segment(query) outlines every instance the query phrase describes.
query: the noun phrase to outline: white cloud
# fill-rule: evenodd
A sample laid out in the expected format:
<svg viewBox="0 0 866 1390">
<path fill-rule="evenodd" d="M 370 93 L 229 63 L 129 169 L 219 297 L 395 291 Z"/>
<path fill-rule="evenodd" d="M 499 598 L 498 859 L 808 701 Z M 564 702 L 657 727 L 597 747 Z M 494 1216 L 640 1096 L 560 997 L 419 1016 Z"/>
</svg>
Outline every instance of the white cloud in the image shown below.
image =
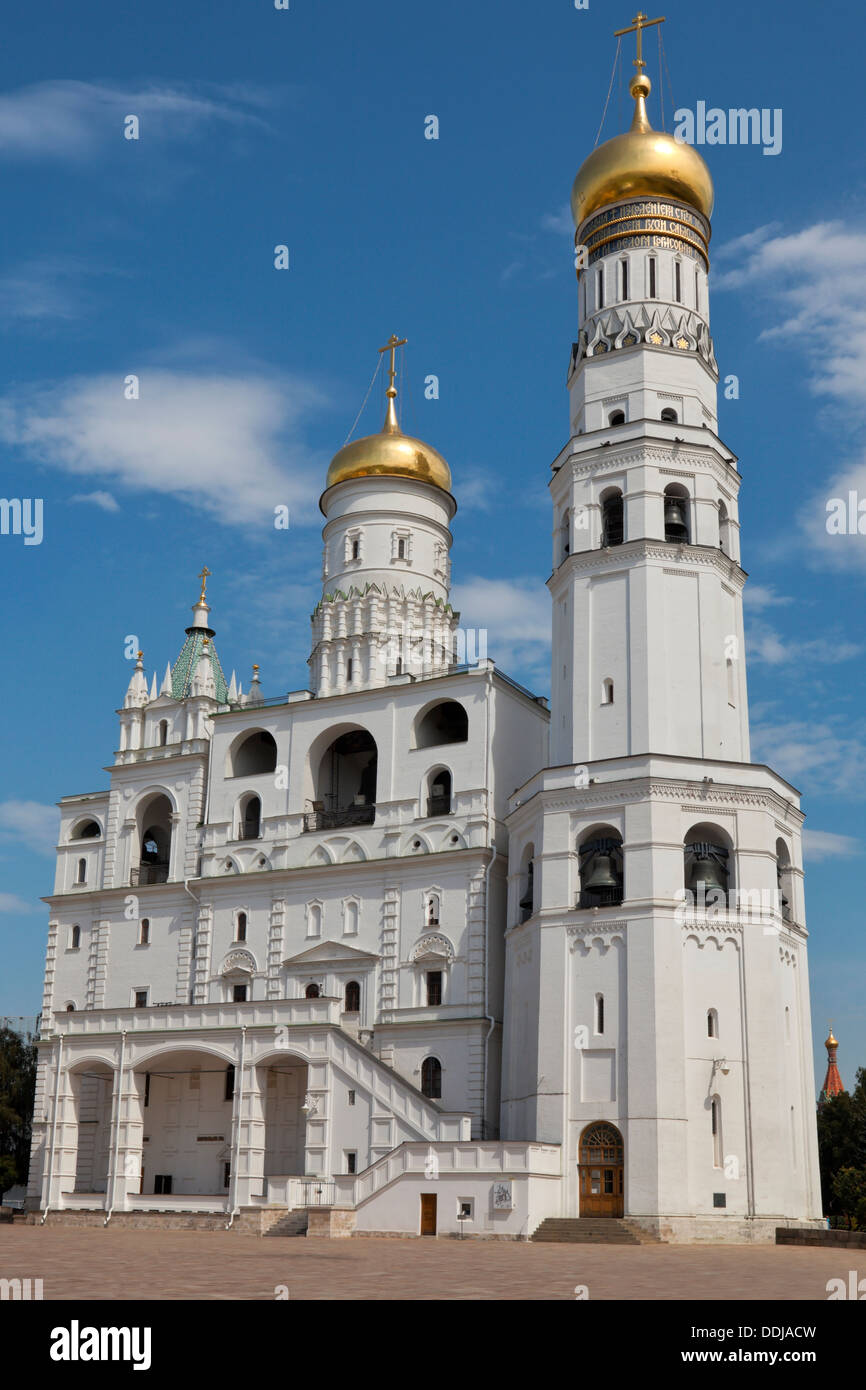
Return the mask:
<svg viewBox="0 0 866 1390">
<path fill-rule="evenodd" d="M 116 500 L 110 493 L 103 491 L 95 491 L 90 493 L 76 494 L 70 497 L 70 501 L 76 503 L 80 502 L 92 504 L 107 512 L 119 512 L 120 508 Z"/>
<path fill-rule="evenodd" d="M 7 841 L 17 841 L 40 853 L 52 855 L 56 847 L 59 828 L 59 813 L 57 807 L 32 801 L 9 800 L 0 804 L 0 839 Z"/>
<path fill-rule="evenodd" d="M 759 333 L 760 340 L 804 354 L 808 365 L 807 391 L 828 403 L 819 418 L 837 433 L 844 418 L 847 439 L 866 422 L 866 232 L 860 227 L 838 220 L 813 224 L 795 233 L 783 234 L 775 223 L 759 229 L 722 248 L 726 263 L 737 252 L 740 262 L 715 278 L 714 289 L 746 290 L 752 303 L 769 302 L 771 326 Z M 866 566 L 866 536 L 858 534 L 830 535 L 826 530 L 828 501 L 855 492 L 860 500 L 866 500 L 866 449 L 855 443 L 839 463 L 838 432 L 824 461 L 816 460 L 816 476 L 826 479 L 802 507 L 798 520 L 800 535 L 814 561 L 839 569 Z"/>
<path fill-rule="evenodd" d="M 801 720 L 778 720 L 769 715 L 762 720 L 752 719 L 752 757 L 757 762 L 764 762 L 797 787 L 813 796 L 846 794 L 859 799 L 864 793 L 862 770 L 866 757 L 866 728 L 843 716 L 825 722 Z"/>
<path fill-rule="evenodd" d="M 549 230 L 561 235 L 569 235 L 573 240 L 574 234 L 574 223 L 569 205 L 565 204 L 556 213 L 544 215 L 541 225 L 544 230 Z"/>
<path fill-rule="evenodd" d="M 549 594 L 543 583 L 535 578 L 493 579 L 471 577 L 452 589 L 451 603 L 460 613 L 460 626 L 464 629 L 474 628 L 487 631 L 487 654 L 509 675 L 546 691 L 549 681 L 549 662 L 551 615 Z"/>
<path fill-rule="evenodd" d="M 317 388 L 302 379 L 269 377 L 263 372 L 246 374 L 174 372 L 144 369 L 140 375 L 140 399 L 125 400 L 122 375 L 70 379 L 60 385 L 11 395 L 0 401 L 0 440 L 19 447 L 31 460 L 131 492 L 174 497 L 230 525 L 273 526 L 274 507 L 284 503 L 290 506 L 292 523 L 315 520 L 314 504 L 323 484 L 325 461 L 312 453 L 300 437 L 301 426 L 311 409 L 324 401 Z"/>
<path fill-rule="evenodd" d="M 853 837 L 836 833 L 809 829 L 805 829 L 803 833 L 804 858 L 812 862 L 828 858 L 849 857 L 859 854 L 861 850 L 860 842 Z"/>
<path fill-rule="evenodd" d="M 747 629 L 747 644 L 750 661 L 772 666 L 797 665 L 804 669 L 835 664 L 851 659 L 861 654 L 863 647 L 832 634 L 807 640 L 801 640 L 783 636 L 761 619 L 751 619 Z"/>
<path fill-rule="evenodd" d="M 156 83 L 139 88 L 122 88 L 101 82 L 54 80 L 26 86 L 0 95 L 0 157 L 86 159 L 114 140 L 118 146 L 134 143 L 125 141 L 122 128 L 126 115 L 139 116 L 142 139 L 171 134 L 172 141 L 214 124 L 264 127 L 265 123 L 255 110 L 269 103 L 267 92 L 238 84 L 222 87 L 213 85 L 196 88 Z"/>
<path fill-rule="evenodd" d="M 0 913 L 30 913 L 42 910 L 41 903 L 28 901 L 12 893 L 0 892 Z"/>
<path fill-rule="evenodd" d="M 744 607 L 760 611 L 767 607 L 785 605 L 789 604 L 794 601 L 790 596 L 777 595 L 771 586 L 765 586 L 749 583 L 743 591 Z"/>
</svg>

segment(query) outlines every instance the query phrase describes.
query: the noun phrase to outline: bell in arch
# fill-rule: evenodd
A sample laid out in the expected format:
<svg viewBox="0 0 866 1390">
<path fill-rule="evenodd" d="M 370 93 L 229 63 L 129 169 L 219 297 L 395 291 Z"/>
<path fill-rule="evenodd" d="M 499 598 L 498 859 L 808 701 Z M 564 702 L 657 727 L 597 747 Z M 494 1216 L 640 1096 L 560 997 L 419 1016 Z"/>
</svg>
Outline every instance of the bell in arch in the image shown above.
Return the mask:
<svg viewBox="0 0 866 1390">
<path fill-rule="evenodd" d="M 589 891 L 619 887 L 619 881 L 616 875 L 612 856 L 605 852 L 598 852 L 593 857 L 590 874 L 584 885 L 585 891 Z"/>
<path fill-rule="evenodd" d="M 727 877 L 715 858 L 703 852 L 694 860 L 693 871 L 693 882 L 696 886 L 702 884 L 706 893 L 716 892 L 727 893 Z"/>
<path fill-rule="evenodd" d="M 688 529 L 682 500 L 676 497 L 668 497 L 665 502 L 664 513 L 665 539 L 671 541 L 679 541 L 686 542 L 688 538 Z"/>
</svg>

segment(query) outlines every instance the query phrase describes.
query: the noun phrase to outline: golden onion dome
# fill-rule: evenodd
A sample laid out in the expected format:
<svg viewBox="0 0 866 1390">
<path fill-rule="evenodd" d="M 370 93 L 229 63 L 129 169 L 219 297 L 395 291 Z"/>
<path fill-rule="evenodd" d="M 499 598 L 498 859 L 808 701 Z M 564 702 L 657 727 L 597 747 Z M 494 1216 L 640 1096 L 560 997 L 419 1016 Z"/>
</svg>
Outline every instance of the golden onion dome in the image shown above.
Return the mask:
<svg viewBox="0 0 866 1390">
<path fill-rule="evenodd" d="M 650 78 L 640 71 L 631 81 L 629 89 L 636 102 L 635 113 L 630 130 L 611 139 L 595 149 L 583 163 L 574 181 L 571 197 L 572 216 L 577 227 L 602 206 L 633 198 L 647 196 L 673 199 L 689 205 L 708 219 L 712 212 L 714 197 L 712 179 L 704 160 L 692 146 L 676 141 L 671 135 L 652 130 L 646 110 L 646 99 L 651 89 Z"/>
<path fill-rule="evenodd" d="M 393 354 L 392 350 L 391 380 L 386 393 L 388 402 L 385 420 L 381 432 L 346 443 L 333 458 L 328 468 L 326 489 L 349 479 L 371 476 L 395 476 L 411 478 L 430 484 L 450 493 L 452 484 L 450 468 L 445 460 L 432 446 L 405 434 L 400 430 L 395 407 L 396 390 L 394 383 Z"/>
</svg>

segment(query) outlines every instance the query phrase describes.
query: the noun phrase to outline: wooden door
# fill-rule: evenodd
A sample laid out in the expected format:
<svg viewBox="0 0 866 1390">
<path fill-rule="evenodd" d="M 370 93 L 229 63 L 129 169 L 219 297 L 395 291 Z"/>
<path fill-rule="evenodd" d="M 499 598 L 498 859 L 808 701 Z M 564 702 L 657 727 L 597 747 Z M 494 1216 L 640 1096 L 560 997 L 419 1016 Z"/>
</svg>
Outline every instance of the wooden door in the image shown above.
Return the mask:
<svg viewBox="0 0 866 1390">
<path fill-rule="evenodd" d="M 421 1215 L 420 1232 L 422 1236 L 428 1235 L 435 1236 L 437 1227 L 437 1194 L 421 1193 Z"/>
<path fill-rule="evenodd" d="M 624 1157 L 622 1136 L 615 1127 L 606 1123 L 597 1123 L 587 1127 L 581 1137 L 579 1155 L 579 1216 L 590 1216 L 616 1218 L 624 1215 Z"/>
</svg>

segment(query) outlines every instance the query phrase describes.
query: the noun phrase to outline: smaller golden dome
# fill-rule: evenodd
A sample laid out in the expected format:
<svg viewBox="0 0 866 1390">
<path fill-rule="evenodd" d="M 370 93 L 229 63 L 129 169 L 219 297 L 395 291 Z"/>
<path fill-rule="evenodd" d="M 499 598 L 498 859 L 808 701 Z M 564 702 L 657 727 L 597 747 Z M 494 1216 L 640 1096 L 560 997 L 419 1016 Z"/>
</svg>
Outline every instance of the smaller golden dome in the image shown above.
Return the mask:
<svg viewBox="0 0 866 1390">
<path fill-rule="evenodd" d="M 825 1048 L 838 1047 L 838 1042 L 833 1034 L 831 1025 L 828 1037 L 825 1043 Z"/>
<path fill-rule="evenodd" d="M 646 110 L 646 98 L 652 88 L 649 77 L 640 72 L 630 82 L 630 91 L 636 103 L 631 129 L 599 145 L 583 163 L 574 181 L 571 197 L 572 216 L 577 227 L 602 206 L 637 197 L 670 198 L 689 205 L 708 219 L 712 213 L 714 194 L 711 176 L 703 159 L 692 146 L 676 141 L 671 135 L 652 130 Z"/>
<path fill-rule="evenodd" d="M 413 437 L 403 434 L 399 427 L 395 406 L 397 391 L 394 384 L 393 347 L 387 392 L 388 404 L 383 428 L 379 433 L 357 439 L 343 446 L 332 459 L 327 474 L 326 489 L 349 479 L 370 476 L 395 476 L 412 478 L 436 486 L 450 494 L 452 485 L 450 468 L 442 456 L 431 446 Z"/>
</svg>

